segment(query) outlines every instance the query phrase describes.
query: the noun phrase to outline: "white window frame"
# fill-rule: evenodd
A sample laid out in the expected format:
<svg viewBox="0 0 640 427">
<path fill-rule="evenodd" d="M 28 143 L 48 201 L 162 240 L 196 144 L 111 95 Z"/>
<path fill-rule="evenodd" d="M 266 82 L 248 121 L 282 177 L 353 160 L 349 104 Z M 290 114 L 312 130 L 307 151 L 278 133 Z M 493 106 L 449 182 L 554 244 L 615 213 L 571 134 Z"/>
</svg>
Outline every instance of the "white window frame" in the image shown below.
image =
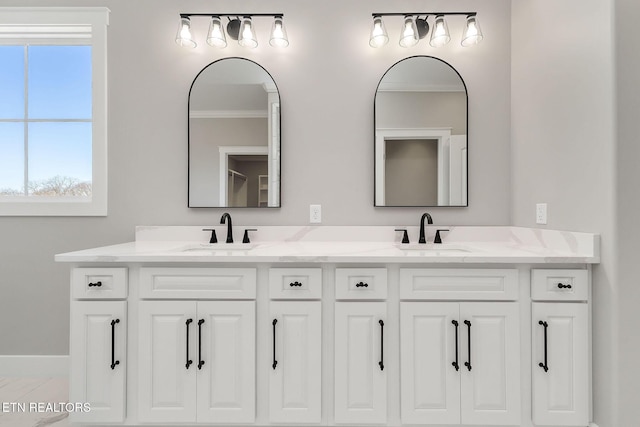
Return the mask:
<svg viewBox="0 0 640 427">
<path fill-rule="evenodd" d="M 47 33 L 55 33 L 56 29 L 78 27 L 82 26 L 91 28 L 90 38 L 84 40 L 82 44 L 92 46 L 92 198 L 55 197 L 0 196 L 0 216 L 107 216 L 107 27 L 109 23 L 109 9 L 102 7 L 0 7 L 0 45 L 40 44 L 55 45 L 55 39 L 52 43 L 47 41 Z M 60 42 L 62 46 L 70 43 Z"/>
</svg>

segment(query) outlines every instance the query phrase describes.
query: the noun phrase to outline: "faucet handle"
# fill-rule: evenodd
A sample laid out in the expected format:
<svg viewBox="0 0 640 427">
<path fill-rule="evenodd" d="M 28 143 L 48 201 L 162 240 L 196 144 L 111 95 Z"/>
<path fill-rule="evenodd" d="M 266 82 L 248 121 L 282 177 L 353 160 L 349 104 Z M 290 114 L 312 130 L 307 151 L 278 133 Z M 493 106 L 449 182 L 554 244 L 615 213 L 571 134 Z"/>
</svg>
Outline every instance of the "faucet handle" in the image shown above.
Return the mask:
<svg viewBox="0 0 640 427">
<path fill-rule="evenodd" d="M 250 231 L 257 231 L 257 229 L 245 229 L 242 243 L 250 243 L 250 241 L 248 233 Z"/>
<path fill-rule="evenodd" d="M 204 228 L 206 229 L 202 229 L 202 231 L 211 231 L 211 235 L 209 243 L 218 243 L 215 229 L 209 228 Z"/>
<path fill-rule="evenodd" d="M 434 240 L 434 244 L 441 244 L 442 242 L 440 234 L 441 231 L 450 231 L 447 229 L 438 229 L 436 232 Z"/>
<path fill-rule="evenodd" d="M 403 244 L 407 244 L 410 243 L 408 236 L 408 234 L 407 229 L 395 229 L 395 231 L 401 231 L 405 232 L 403 234 L 402 242 Z"/>
</svg>

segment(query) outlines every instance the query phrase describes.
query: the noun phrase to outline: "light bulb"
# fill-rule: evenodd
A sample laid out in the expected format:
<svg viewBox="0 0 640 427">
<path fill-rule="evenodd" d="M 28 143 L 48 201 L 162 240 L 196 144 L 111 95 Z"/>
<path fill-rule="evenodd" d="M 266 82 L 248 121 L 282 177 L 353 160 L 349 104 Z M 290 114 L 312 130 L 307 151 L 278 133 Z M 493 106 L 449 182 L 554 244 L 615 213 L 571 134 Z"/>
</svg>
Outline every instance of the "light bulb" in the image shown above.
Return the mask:
<svg viewBox="0 0 640 427">
<path fill-rule="evenodd" d="M 195 48 L 196 44 L 192 36 L 190 29 L 190 21 L 189 17 L 181 17 L 180 24 L 176 37 L 176 43 L 183 47 Z"/>
<path fill-rule="evenodd" d="M 382 17 L 376 16 L 373 20 L 373 24 L 369 43 L 371 47 L 376 48 L 384 46 L 388 43 L 389 39 Z"/>
<path fill-rule="evenodd" d="M 465 47 L 471 46 L 480 43 L 483 39 L 483 35 L 478 22 L 476 16 L 472 15 L 467 16 L 467 21 L 465 29 L 462 38 L 461 45 Z"/>
<path fill-rule="evenodd" d="M 254 48 L 258 46 L 257 38 L 254 32 L 251 17 L 247 16 L 244 16 L 241 24 L 238 41 L 241 46 L 250 48 Z"/>
<path fill-rule="evenodd" d="M 273 23 L 269 42 L 271 46 L 278 47 L 288 47 L 289 43 L 285 26 L 284 25 L 282 16 L 276 16 Z"/>
<path fill-rule="evenodd" d="M 450 40 L 450 36 L 448 26 L 445 19 L 443 15 L 437 15 L 435 21 L 433 28 L 432 33 L 430 40 L 430 45 L 433 47 L 440 47 L 446 45 Z"/>
<path fill-rule="evenodd" d="M 404 23 L 402 29 L 399 43 L 401 47 L 405 47 L 406 48 L 411 47 L 417 44 L 419 40 L 418 32 L 415 21 L 412 16 L 408 15 L 404 19 Z"/>
<path fill-rule="evenodd" d="M 220 48 L 225 48 L 227 45 L 227 43 L 223 27 L 219 16 L 213 16 L 210 24 L 207 39 L 207 43 L 212 46 Z"/>
</svg>

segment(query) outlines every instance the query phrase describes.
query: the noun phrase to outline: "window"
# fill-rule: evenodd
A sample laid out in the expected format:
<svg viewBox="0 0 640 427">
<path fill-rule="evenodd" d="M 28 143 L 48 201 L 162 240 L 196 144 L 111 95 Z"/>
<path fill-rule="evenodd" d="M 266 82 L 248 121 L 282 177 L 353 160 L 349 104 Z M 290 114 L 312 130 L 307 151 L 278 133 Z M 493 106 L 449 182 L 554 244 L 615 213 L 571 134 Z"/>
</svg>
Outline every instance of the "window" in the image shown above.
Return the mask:
<svg viewBox="0 0 640 427">
<path fill-rule="evenodd" d="M 106 30 L 109 10 L 105 8 L 0 8 L 0 124 L 0 215 L 75 216 L 104 216 L 107 212 L 106 68 Z"/>
</svg>

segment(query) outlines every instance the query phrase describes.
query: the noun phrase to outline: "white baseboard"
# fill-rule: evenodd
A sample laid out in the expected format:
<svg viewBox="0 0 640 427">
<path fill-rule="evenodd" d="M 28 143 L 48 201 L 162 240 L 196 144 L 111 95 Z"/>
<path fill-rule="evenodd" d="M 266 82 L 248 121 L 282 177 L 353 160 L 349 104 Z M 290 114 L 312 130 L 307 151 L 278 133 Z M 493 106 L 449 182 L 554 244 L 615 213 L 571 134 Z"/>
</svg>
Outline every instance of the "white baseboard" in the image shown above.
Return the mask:
<svg viewBox="0 0 640 427">
<path fill-rule="evenodd" d="M 8 355 L 4 356 L 0 356 L 0 377 L 61 377 L 68 376 L 69 370 L 69 356 L 65 356 L 53 355 L 49 356 L 31 355 L 19 356 Z"/>
<path fill-rule="evenodd" d="M 598 425 L 594 423 L 590 423 L 590 426 L 588 427 L 598 427 Z"/>
</svg>

